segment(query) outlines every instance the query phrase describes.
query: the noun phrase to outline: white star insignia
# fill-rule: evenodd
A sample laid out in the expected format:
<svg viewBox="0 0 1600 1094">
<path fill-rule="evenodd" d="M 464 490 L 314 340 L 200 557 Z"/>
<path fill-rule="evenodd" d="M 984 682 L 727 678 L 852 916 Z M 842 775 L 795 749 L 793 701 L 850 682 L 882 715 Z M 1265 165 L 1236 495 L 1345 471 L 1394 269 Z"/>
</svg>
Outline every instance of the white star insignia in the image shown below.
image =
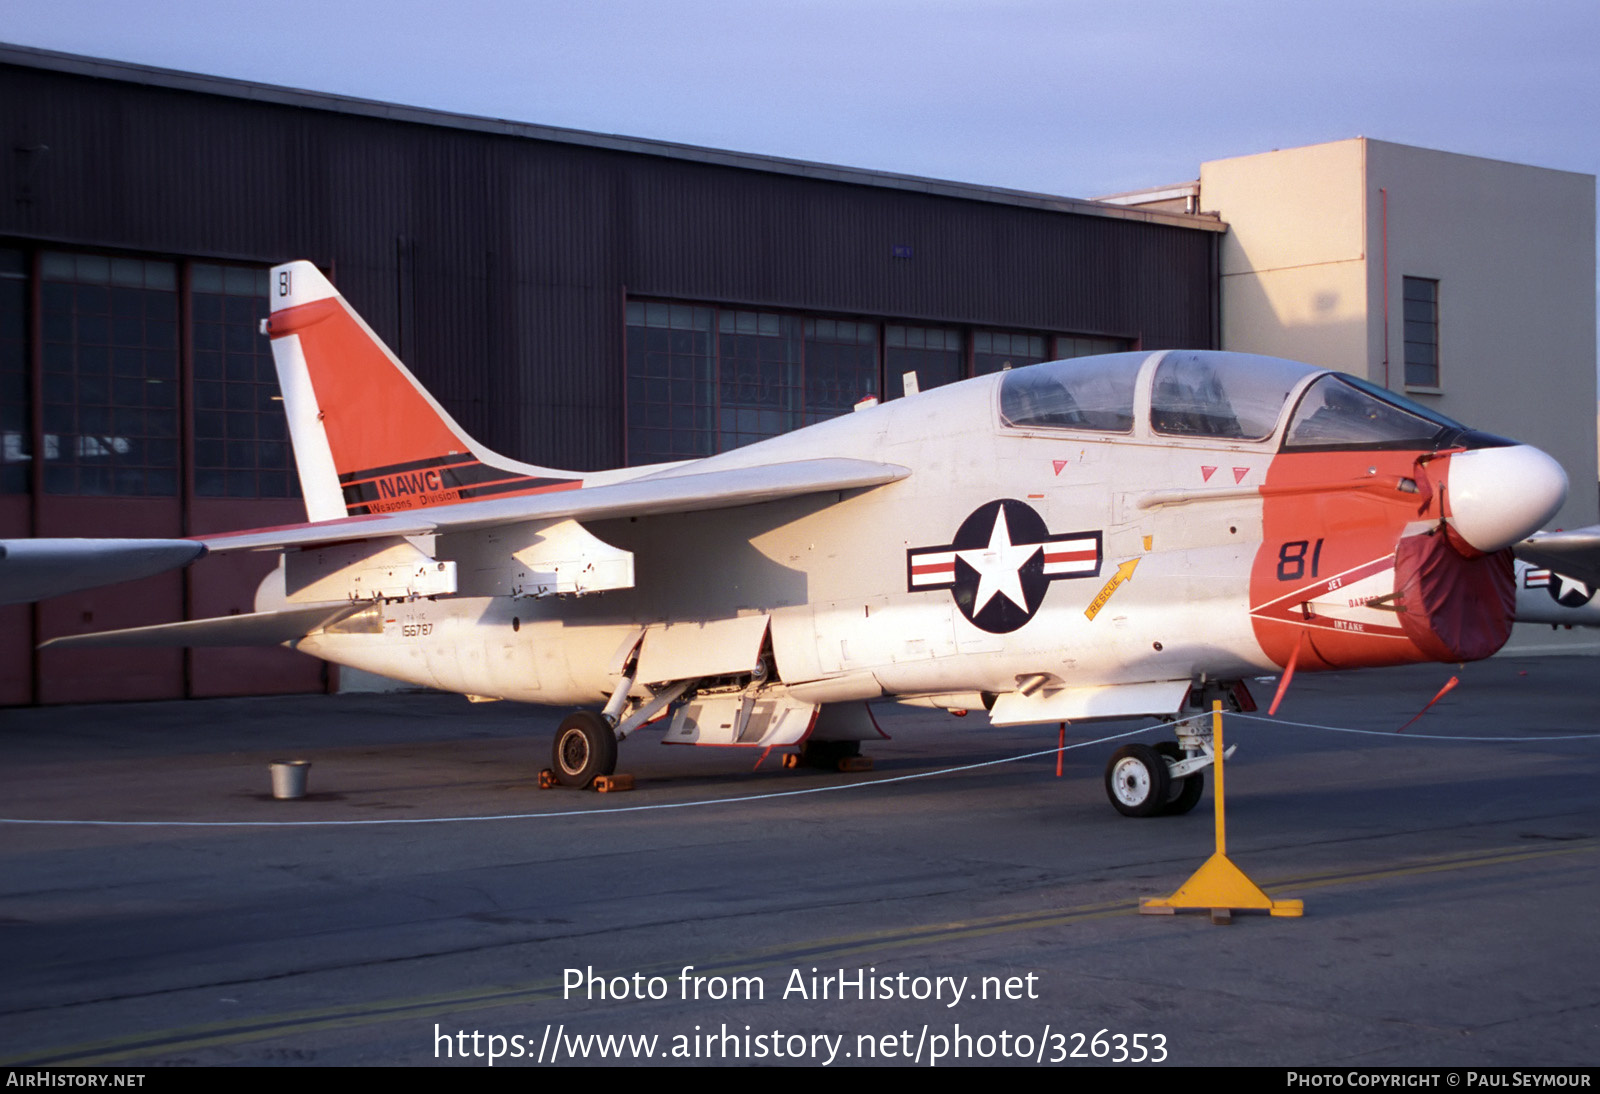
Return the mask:
<svg viewBox="0 0 1600 1094">
<path fill-rule="evenodd" d="M 1568 592 L 1576 589 L 1580 595 L 1586 599 L 1591 595 L 1589 587 L 1586 583 L 1573 578 L 1558 574 L 1554 576 L 1560 581 L 1560 588 L 1556 595 L 1560 599 L 1565 598 Z"/>
<path fill-rule="evenodd" d="M 987 547 L 955 552 L 958 556 L 979 574 L 980 579 L 971 613 L 976 617 L 996 595 L 1003 595 L 1021 610 L 1027 611 L 1026 599 L 1020 581 L 1020 569 L 1040 548 L 1040 544 L 1012 545 L 1005 516 L 1005 509 L 1002 505 L 997 511 L 995 523 Z"/>
</svg>

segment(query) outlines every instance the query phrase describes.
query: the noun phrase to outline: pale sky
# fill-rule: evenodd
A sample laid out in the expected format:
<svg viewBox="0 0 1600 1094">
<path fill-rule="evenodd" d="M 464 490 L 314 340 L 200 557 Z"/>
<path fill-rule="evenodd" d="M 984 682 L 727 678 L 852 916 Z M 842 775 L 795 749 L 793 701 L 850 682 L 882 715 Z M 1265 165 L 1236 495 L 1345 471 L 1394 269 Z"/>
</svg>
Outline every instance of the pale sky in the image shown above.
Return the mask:
<svg viewBox="0 0 1600 1094">
<path fill-rule="evenodd" d="M 0 0 L 0 41 L 453 111 L 1083 197 L 1195 178 L 1200 161 L 1360 136 L 1594 174 L 1600 171 L 1600 5 L 1589 0 L 1511 3 L 1482 0 L 1403 0 L 1078 3 L 1073 0 L 595 0 L 576 4 L 538 0 L 347 0 L 144 0 Z"/>
<path fill-rule="evenodd" d="M 1359 136 L 1590 174 L 1600 174 L 1600 3 L 1590 0 L 1125 0 L 573 0 L 10 0 L 0 0 L 0 41 L 441 110 L 1085 198 L 1197 178 L 1200 162 Z"/>
</svg>

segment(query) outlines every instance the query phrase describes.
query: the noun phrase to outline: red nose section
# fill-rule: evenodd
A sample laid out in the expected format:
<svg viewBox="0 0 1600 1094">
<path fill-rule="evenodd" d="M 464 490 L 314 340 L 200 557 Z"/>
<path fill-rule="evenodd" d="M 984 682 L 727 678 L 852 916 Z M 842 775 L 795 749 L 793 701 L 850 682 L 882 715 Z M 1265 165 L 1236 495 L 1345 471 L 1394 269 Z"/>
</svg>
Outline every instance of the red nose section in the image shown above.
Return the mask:
<svg viewBox="0 0 1600 1094">
<path fill-rule="evenodd" d="M 1502 541 L 1519 539 L 1542 521 L 1564 492 L 1565 480 L 1558 466 L 1537 450 L 1507 446 L 1450 453 L 1403 451 L 1283 453 L 1274 459 L 1263 487 L 1263 544 L 1252 571 L 1252 622 L 1264 653 L 1281 666 L 1297 655 L 1302 670 L 1477 659 L 1497 651 L 1510 635 L 1515 595 L 1512 560 Z M 1448 523 L 1453 493 L 1458 522 Z"/>
</svg>

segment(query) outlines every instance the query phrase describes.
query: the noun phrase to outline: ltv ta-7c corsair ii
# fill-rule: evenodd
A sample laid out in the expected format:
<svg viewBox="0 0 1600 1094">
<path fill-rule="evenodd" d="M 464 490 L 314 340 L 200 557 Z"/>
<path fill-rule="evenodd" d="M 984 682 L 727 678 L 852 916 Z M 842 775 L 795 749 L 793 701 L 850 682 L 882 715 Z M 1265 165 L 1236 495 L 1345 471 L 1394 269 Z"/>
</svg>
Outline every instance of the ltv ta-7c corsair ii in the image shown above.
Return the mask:
<svg viewBox="0 0 1600 1094">
<path fill-rule="evenodd" d="M 1466 428 L 1353 377 L 1283 360 L 1218 351 L 1133 352 L 1047 363 L 951 384 L 701 460 L 586 474 L 520 464 L 482 448 L 449 417 L 310 263 L 275 268 L 270 333 L 310 523 L 201 538 L 207 551 L 281 551 L 281 565 L 259 586 L 254 614 L 55 639 L 55 645 L 282 643 L 336 663 L 470 696 L 585 707 L 562 721 L 552 749 L 555 777 L 577 787 L 613 770 L 619 741 L 662 718 L 667 742 L 761 748 L 798 745 L 814 756 L 846 755 L 877 734 L 865 701 L 883 699 L 953 710 L 984 707 L 997 726 L 1179 713 L 1215 697 L 1248 703 L 1241 679 L 1294 664 L 1299 671 L 1485 658 L 1508 638 L 1515 600 L 1510 545 L 1539 528 L 1564 501 L 1566 475 L 1544 452 Z M 1112 804 L 1130 816 L 1184 811 L 1196 802 L 1210 753 L 1206 733 L 1180 728 L 1178 741 L 1121 748 L 1107 769 Z"/>
</svg>

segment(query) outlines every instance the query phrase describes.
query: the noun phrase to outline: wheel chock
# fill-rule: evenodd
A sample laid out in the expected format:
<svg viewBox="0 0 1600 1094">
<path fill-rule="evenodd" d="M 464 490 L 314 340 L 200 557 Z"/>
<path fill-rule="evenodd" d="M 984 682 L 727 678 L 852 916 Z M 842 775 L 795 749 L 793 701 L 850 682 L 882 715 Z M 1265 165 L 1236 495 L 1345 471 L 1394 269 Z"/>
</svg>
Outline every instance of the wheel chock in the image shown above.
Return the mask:
<svg viewBox="0 0 1600 1094">
<path fill-rule="evenodd" d="M 839 771 L 847 773 L 873 770 L 873 760 L 869 757 L 860 755 L 840 758 L 837 765 Z"/>
<path fill-rule="evenodd" d="M 542 790 L 546 790 L 555 788 L 559 785 L 554 775 L 553 770 L 547 768 L 540 771 L 538 775 L 537 784 L 538 788 Z"/>
<path fill-rule="evenodd" d="M 630 774 L 598 776 L 593 780 L 593 790 L 602 793 L 630 791 L 634 788 L 634 777 Z"/>
<path fill-rule="evenodd" d="M 782 767 L 785 769 L 793 769 L 798 768 L 801 764 L 801 755 L 797 752 L 783 754 L 782 761 Z"/>
</svg>

